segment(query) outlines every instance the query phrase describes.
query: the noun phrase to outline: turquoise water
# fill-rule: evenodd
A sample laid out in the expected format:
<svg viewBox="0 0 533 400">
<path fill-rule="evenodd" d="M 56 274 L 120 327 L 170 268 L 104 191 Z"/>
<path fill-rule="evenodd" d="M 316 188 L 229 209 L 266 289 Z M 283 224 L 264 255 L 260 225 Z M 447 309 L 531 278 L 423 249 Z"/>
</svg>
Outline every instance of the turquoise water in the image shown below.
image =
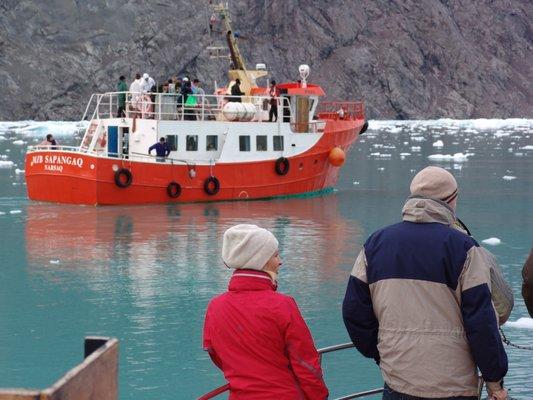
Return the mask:
<svg viewBox="0 0 533 400">
<path fill-rule="evenodd" d="M 375 122 L 349 155 L 334 193 L 311 198 L 225 203 L 120 207 L 95 207 L 51 205 L 27 201 L 22 170 L 25 145 L 40 141 L 49 128 L 60 133 L 61 144 L 75 144 L 73 124 L 46 125 L 38 123 L 0 124 L 0 191 L 0 253 L 2 257 L 0 275 L 0 387 L 47 387 L 82 359 L 83 336 L 96 334 L 120 338 L 120 399 L 191 399 L 225 382 L 201 348 L 201 328 L 208 299 L 225 290 L 230 273 L 219 261 L 222 231 L 233 224 L 252 221 L 272 230 L 280 241 L 283 264 L 280 277 L 280 290 L 295 297 L 319 347 L 349 341 L 339 313 L 346 282 L 357 252 L 367 236 L 381 226 L 398 221 L 411 178 L 417 170 L 430 163 L 446 167 L 457 177 L 460 187 L 458 213 L 479 241 L 492 237 L 500 238 L 502 244 L 488 247 L 497 256 L 515 292 L 516 304 L 510 320 L 528 316 L 520 294 L 521 268 L 533 241 L 533 149 L 533 121 L 457 121 Z M 383 385 L 376 365 L 351 349 L 324 356 L 325 377 L 333 397 Z M 533 353 L 507 348 L 511 368 L 506 381 L 517 399 L 533 398 Z M 509 338 L 518 344 L 533 345 L 533 330 L 511 327 L 505 329 Z M 474 153 L 462 162 L 434 162 L 427 159 L 432 154 Z M 439 139 L 443 142 L 443 148 L 433 146 Z M 27 142 L 21 145 L 12 143 L 18 139 Z"/>
</svg>

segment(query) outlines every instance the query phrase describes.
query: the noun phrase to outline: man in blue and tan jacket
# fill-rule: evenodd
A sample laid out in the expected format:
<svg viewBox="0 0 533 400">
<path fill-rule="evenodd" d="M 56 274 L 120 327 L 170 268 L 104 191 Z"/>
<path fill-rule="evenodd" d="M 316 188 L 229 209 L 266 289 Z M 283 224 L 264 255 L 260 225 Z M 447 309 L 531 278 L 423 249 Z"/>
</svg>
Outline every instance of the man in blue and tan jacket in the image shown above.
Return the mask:
<svg viewBox="0 0 533 400">
<path fill-rule="evenodd" d="M 461 399 L 478 399 L 479 386 L 477 368 L 481 371 L 490 399 L 507 400 L 507 392 L 503 387 L 503 378 L 508 370 L 507 358 L 498 330 L 497 316 L 491 300 L 489 267 L 476 241 L 455 227 L 456 219 L 455 212 L 458 190 L 454 177 L 444 169 L 436 167 L 426 167 L 415 176 L 410 187 L 411 195 L 403 207 L 403 222 L 381 229 L 369 237 L 357 258 L 349 281 L 343 305 L 343 318 L 350 337 L 357 348 L 364 356 L 374 359 L 380 367 L 385 381 L 384 399 L 403 399 L 402 394 L 418 398 Z"/>
</svg>

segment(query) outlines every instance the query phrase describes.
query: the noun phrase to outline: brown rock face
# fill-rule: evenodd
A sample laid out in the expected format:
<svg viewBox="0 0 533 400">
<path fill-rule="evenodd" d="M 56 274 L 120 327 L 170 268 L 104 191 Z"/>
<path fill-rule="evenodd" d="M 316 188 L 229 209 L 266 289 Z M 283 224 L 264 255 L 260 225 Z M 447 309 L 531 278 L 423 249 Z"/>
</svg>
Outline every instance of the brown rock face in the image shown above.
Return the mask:
<svg viewBox="0 0 533 400">
<path fill-rule="evenodd" d="M 311 66 L 310 81 L 323 85 L 330 100 L 365 100 L 368 117 L 373 119 L 482 118 L 533 117 L 533 2 L 529 0 L 340 0 L 330 1 L 308 0 L 235 0 L 230 4 L 235 27 L 241 34 L 240 46 L 250 68 L 258 62 L 266 62 L 272 77 L 279 81 L 298 79 L 297 66 L 305 62 Z M 147 72 L 160 82 L 175 73 L 201 78 L 208 93 L 215 83 L 224 83 L 228 60 L 211 60 L 206 48 L 209 44 L 207 0 L 190 1 L 184 0 L 52 0 L 48 1 L 4 0 L 0 2 L 0 80 L 4 91 L 0 99 L 0 120 L 33 119 L 79 119 L 92 92 L 114 91 L 120 74 L 127 76 L 129 84 L 135 72 Z"/>
</svg>

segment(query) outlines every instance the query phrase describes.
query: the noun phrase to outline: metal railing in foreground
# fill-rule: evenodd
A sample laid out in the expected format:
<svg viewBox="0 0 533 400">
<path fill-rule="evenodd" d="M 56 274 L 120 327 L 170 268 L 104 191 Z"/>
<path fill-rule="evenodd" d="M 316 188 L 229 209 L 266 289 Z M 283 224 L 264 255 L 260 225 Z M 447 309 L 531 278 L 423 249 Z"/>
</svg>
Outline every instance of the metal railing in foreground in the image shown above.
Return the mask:
<svg viewBox="0 0 533 400">
<path fill-rule="evenodd" d="M 343 396 L 335 399 L 336 400 L 348 400 L 352 399 L 361 398 L 372 395 L 382 393 L 384 389 L 382 388 L 377 388 L 371 390 L 360 392 L 355 393 Z M 324 354 L 354 347 L 353 343 L 345 343 L 318 349 L 319 357 L 320 355 L 320 362 L 322 358 L 322 354 Z M 219 395 L 224 393 L 230 390 L 229 384 L 225 384 L 199 397 L 198 400 L 207 400 L 212 399 Z"/>
</svg>

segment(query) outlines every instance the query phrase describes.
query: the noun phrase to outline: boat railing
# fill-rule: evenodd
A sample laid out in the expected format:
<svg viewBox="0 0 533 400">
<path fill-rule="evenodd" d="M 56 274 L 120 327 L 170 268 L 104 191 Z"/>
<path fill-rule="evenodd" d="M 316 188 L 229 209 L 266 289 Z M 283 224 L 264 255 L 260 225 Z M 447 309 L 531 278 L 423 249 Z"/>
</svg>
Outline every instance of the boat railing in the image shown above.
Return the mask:
<svg viewBox="0 0 533 400">
<path fill-rule="evenodd" d="M 378 388 L 370 390 L 350 394 L 334 399 L 337 400 L 347 400 L 366 397 L 367 396 L 378 394 L 383 392 L 383 388 Z M 324 348 L 318 349 L 320 363 L 322 360 L 322 355 L 324 354 L 333 352 L 354 347 L 354 344 L 350 342 L 351 343 L 346 343 L 330 346 Z M 214 398 L 230 390 L 229 384 L 225 384 L 199 397 L 198 400 L 209 400 Z"/>
<path fill-rule="evenodd" d="M 198 121 L 221 120 L 229 120 L 224 111 L 224 106 L 233 100 L 233 96 L 225 95 L 189 94 L 184 102 L 184 96 L 178 93 L 134 92 L 109 92 L 101 94 L 94 94 L 86 108 L 82 120 L 86 118 L 92 106 L 96 101 L 92 119 L 120 118 L 119 112 L 119 97 L 122 97 L 121 102 L 124 108 L 124 116 L 128 118 L 134 118 L 164 120 L 193 120 Z M 268 109 L 270 102 L 270 96 L 240 96 L 239 103 L 253 105 L 252 113 L 250 109 L 237 111 L 242 113 L 233 120 L 239 121 L 267 122 L 268 118 Z M 280 115 L 291 115 L 290 105 L 282 102 L 278 99 L 278 111 Z"/>
<path fill-rule="evenodd" d="M 363 102 L 334 101 L 326 101 L 318 104 L 316 113 L 320 119 L 346 120 L 365 119 L 365 111 Z"/>
<path fill-rule="evenodd" d="M 32 145 L 27 147 L 27 152 L 38 151 L 59 151 L 76 152 L 80 152 L 80 147 L 76 146 L 51 145 Z"/>
</svg>

